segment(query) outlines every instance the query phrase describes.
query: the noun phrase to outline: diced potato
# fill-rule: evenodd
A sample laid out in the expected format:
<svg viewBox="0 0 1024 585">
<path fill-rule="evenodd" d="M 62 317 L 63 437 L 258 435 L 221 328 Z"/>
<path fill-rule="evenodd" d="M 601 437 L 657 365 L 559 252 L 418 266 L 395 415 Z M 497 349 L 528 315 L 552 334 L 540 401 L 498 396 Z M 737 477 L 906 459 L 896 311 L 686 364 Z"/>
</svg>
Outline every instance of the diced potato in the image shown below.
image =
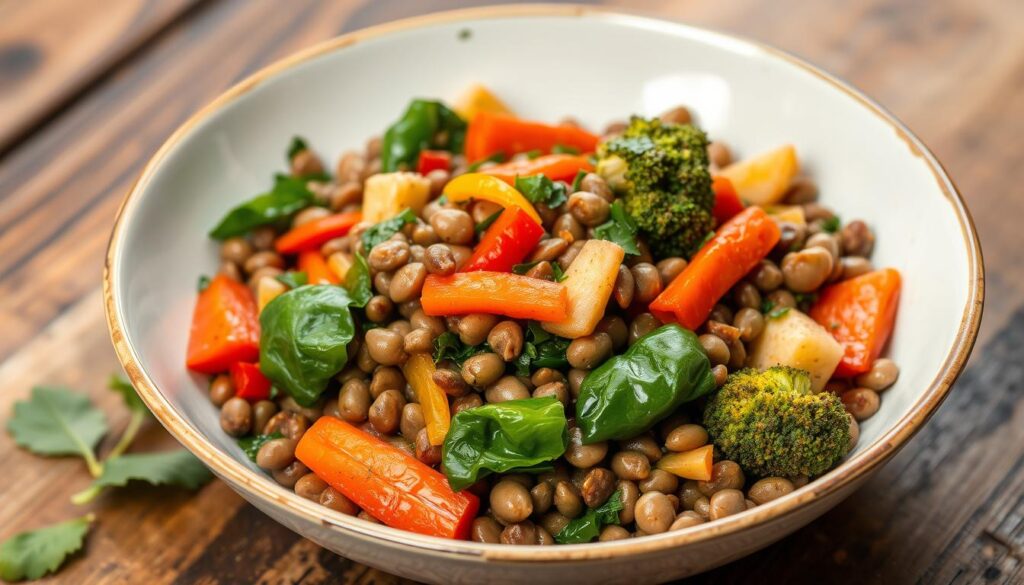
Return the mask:
<svg viewBox="0 0 1024 585">
<path fill-rule="evenodd" d="M 259 281 L 257 285 L 257 300 L 259 312 L 262 312 L 263 308 L 278 296 L 287 291 L 287 286 L 275 278 L 268 276 L 264 276 Z"/>
<path fill-rule="evenodd" d="M 353 263 L 352 258 L 348 255 L 342 252 L 335 252 L 330 255 L 327 260 L 328 267 L 337 277 L 339 281 L 344 282 L 347 274 Z"/>
<path fill-rule="evenodd" d="M 564 321 L 541 323 L 542 328 L 550 333 L 563 337 L 573 339 L 587 335 L 593 332 L 599 320 L 603 317 L 617 277 L 618 269 L 624 258 L 625 253 L 621 247 L 611 242 L 602 240 L 587 240 L 565 274 L 566 278 L 561 282 L 567 289 L 568 316 Z"/>
<path fill-rule="evenodd" d="M 777 205 L 765 207 L 765 210 L 768 214 L 777 218 L 782 221 L 788 222 L 794 224 L 804 226 L 806 225 L 806 218 L 803 207 L 799 205 Z"/>
<path fill-rule="evenodd" d="M 755 341 L 748 357 L 747 366 L 765 369 L 775 365 L 784 365 L 808 371 L 810 375 L 812 388 L 816 392 L 820 391 L 829 380 L 843 356 L 843 348 L 826 329 L 805 314 L 795 309 L 791 309 L 785 314 L 775 318 L 767 318 L 763 332 Z"/>
<path fill-rule="evenodd" d="M 795 149 L 792 145 L 785 145 L 778 148 L 732 164 L 718 172 L 718 175 L 728 178 L 741 199 L 749 203 L 763 206 L 780 202 L 800 169 Z"/>
<path fill-rule="evenodd" d="M 485 111 L 487 112 L 512 114 L 511 110 L 487 88 L 481 84 L 477 83 L 471 85 L 455 100 L 453 108 L 464 120 L 469 121 L 479 112 Z"/>
<path fill-rule="evenodd" d="M 363 207 L 363 221 L 374 224 L 392 217 L 396 215 L 406 208 L 410 208 L 418 214 L 428 201 L 430 190 L 430 181 L 417 173 L 401 172 L 390 173 L 373 175 L 366 180 L 364 188 Z"/>
</svg>

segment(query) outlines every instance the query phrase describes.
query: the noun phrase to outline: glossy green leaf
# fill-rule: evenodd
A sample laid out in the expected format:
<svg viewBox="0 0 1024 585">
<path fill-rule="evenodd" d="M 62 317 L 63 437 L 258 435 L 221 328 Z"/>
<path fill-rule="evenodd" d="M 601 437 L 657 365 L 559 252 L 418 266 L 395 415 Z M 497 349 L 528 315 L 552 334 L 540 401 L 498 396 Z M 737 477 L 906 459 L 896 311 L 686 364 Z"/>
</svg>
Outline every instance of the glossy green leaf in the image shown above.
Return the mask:
<svg viewBox="0 0 1024 585">
<path fill-rule="evenodd" d="M 286 152 L 286 162 L 290 162 L 298 153 L 308 149 L 308 144 L 306 140 L 299 136 L 294 136 L 292 139 Z"/>
<path fill-rule="evenodd" d="M 450 360 L 460 367 L 469 358 L 477 354 L 491 351 L 491 348 L 485 343 L 474 346 L 464 344 L 456 334 L 446 331 L 434 339 L 433 345 L 434 349 L 433 358 L 435 363 L 445 360 Z"/>
<path fill-rule="evenodd" d="M 456 490 L 464 489 L 486 475 L 522 468 L 527 468 L 556 459 L 564 453 L 568 443 L 567 422 L 562 404 L 552 396 L 492 403 L 462 411 L 455 415 L 442 449 L 442 466 L 452 488 Z"/>
<path fill-rule="evenodd" d="M 92 514 L 84 517 L 59 523 L 32 531 L 18 533 L 0 544 L 0 578 L 7 582 L 19 581 L 25 579 L 35 580 L 58 570 L 68 556 L 81 549 L 93 519 Z"/>
<path fill-rule="evenodd" d="M 703 396 L 716 387 L 708 358 L 696 335 L 675 323 L 661 327 L 641 338 L 624 353 L 609 359 L 587 375 L 582 384 L 576 406 L 576 422 L 581 430 L 584 443 L 592 443 L 610 439 L 628 439 L 641 434 L 672 413 L 682 404 Z"/>
<path fill-rule="evenodd" d="M 522 376 L 529 376 L 533 371 L 545 367 L 557 369 L 568 367 L 566 352 L 571 340 L 552 335 L 546 331 L 537 323 L 531 321 L 527 327 L 523 349 L 513 363 L 516 369 L 516 374 Z"/>
<path fill-rule="evenodd" d="M 381 155 L 382 171 L 415 170 L 421 150 L 445 150 L 456 153 L 462 153 L 467 125 L 456 113 L 437 100 L 415 99 L 410 104 L 400 119 L 388 128 L 383 136 Z"/>
<path fill-rule="evenodd" d="M 78 455 L 92 460 L 95 447 L 108 430 L 106 419 L 103 413 L 94 407 L 88 397 L 63 388 L 53 387 L 35 387 L 28 401 L 15 402 L 13 414 L 6 427 L 17 444 L 37 454 L 44 455 Z"/>
<path fill-rule="evenodd" d="M 298 271 L 287 271 L 274 278 L 289 288 L 296 288 L 308 284 L 308 275 L 304 272 Z"/>
<path fill-rule="evenodd" d="M 370 273 L 370 269 L 366 258 L 361 254 L 356 253 L 353 257 L 353 263 L 346 274 L 344 286 L 348 292 L 354 306 L 361 308 L 365 306 L 373 296 L 372 278 Z"/>
<path fill-rule="evenodd" d="M 260 315 L 261 332 L 260 347 L 260 369 L 277 387 L 284 390 L 302 405 L 311 405 L 325 390 L 331 378 L 343 368 L 348 359 L 347 346 L 354 336 L 355 327 L 350 308 L 354 302 L 345 288 L 331 285 L 307 285 L 283 293 L 266 305 Z"/>
<path fill-rule="evenodd" d="M 620 524 L 619 513 L 624 507 L 621 498 L 621 491 L 616 490 L 606 502 L 597 508 L 588 509 L 582 516 L 572 520 L 560 531 L 555 536 L 556 541 L 562 544 L 580 544 L 590 542 L 598 538 L 602 527 L 611 524 Z"/>
<path fill-rule="evenodd" d="M 212 479 L 212 473 L 188 450 L 180 449 L 172 451 L 123 455 L 107 460 L 103 463 L 103 472 L 94 482 L 94 486 L 99 487 L 125 486 L 131 481 L 141 481 L 153 485 L 172 485 L 190 489 L 197 489 Z"/>
<path fill-rule="evenodd" d="M 254 228 L 273 223 L 285 219 L 314 202 L 315 196 L 307 187 L 308 178 L 296 178 L 278 174 L 275 179 L 272 189 L 232 209 L 209 234 L 213 239 L 222 240 L 232 237 L 245 235 Z"/>
</svg>

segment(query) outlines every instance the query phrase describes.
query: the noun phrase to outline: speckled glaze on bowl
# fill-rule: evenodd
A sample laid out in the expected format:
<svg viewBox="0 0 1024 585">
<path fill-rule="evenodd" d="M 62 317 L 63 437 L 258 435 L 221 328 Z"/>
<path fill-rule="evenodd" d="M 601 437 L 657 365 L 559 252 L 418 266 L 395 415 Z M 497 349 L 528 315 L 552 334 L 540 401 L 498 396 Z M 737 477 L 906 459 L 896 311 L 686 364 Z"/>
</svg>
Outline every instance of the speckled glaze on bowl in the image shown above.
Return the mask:
<svg viewBox="0 0 1024 585">
<path fill-rule="evenodd" d="M 537 5 L 466 10 L 407 20 L 363 30 L 321 44 L 262 70 L 228 91 L 182 126 L 153 157 L 124 202 L 110 241 L 103 283 L 107 316 L 116 352 L 143 399 L 169 431 L 244 498 L 287 527 L 348 558 L 417 580 L 450 583 L 659 582 L 709 569 L 752 552 L 803 526 L 850 494 L 915 433 L 941 403 L 968 358 L 981 318 L 984 284 L 981 251 L 970 216 L 949 178 L 925 146 L 881 107 L 842 82 L 792 56 L 752 42 L 675 23 L 581 7 Z M 746 155 L 786 141 L 796 145 L 805 168 L 820 184 L 823 202 L 846 218 L 864 217 L 878 234 L 874 264 L 899 268 L 904 276 L 904 291 L 890 353 L 903 369 L 898 383 L 884 394 L 881 410 L 863 425 L 858 449 L 833 471 L 786 497 L 719 521 L 671 533 L 617 542 L 551 547 L 515 547 L 450 541 L 399 531 L 332 512 L 281 487 L 251 464 L 219 427 L 217 412 L 206 397 L 205 381 L 184 370 L 184 355 L 196 277 L 216 270 L 218 248 L 205 234 L 226 209 L 266 187 L 273 171 L 283 168 L 283 151 L 292 134 L 301 134 L 331 160 L 386 128 L 414 95 L 450 98 L 471 81 L 485 82 L 523 116 L 552 120 L 571 114 L 595 128 L 633 112 L 652 115 L 680 103 L 690 106 L 704 129 Z"/>
</svg>

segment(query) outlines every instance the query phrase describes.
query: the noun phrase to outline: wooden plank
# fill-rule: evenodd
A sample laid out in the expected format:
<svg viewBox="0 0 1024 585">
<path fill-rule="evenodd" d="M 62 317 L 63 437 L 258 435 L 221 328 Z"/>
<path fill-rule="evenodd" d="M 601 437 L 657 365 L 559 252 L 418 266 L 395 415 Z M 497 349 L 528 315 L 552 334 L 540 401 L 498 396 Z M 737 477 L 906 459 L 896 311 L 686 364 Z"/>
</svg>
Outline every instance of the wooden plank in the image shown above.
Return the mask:
<svg viewBox="0 0 1024 585">
<path fill-rule="evenodd" d="M 929 2 L 884 0 L 814 3 L 703 0 L 684 3 L 638 2 L 628 6 L 748 35 L 798 52 L 852 80 L 904 119 L 938 152 L 970 201 L 982 233 L 990 279 L 983 338 L 972 367 L 943 408 L 915 440 L 860 491 L 816 523 L 766 550 L 695 580 L 719 583 L 749 582 L 753 576 L 798 582 L 1012 582 L 1021 580 L 1024 408 L 1019 335 L 1024 319 L 1018 311 L 1024 286 L 1024 265 L 1018 262 L 1023 199 L 1012 195 L 1024 181 L 1018 143 L 1024 124 L 1024 4 L 1007 0 Z M 187 14 L 53 119 L 0 162 L 0 357 L 0 414 L 36 383 L 64 383 L 89 390 L 119 429 L 125 419 L 115 397 L 101 387 L 116 364 L 107 340 L 97 288 L 104 247 L 116 205 L 143 163 L 179 122 L 230 84 L 269 61 L 341 31 L 427 10 L 455 7 L 451 0 L 414 3 L 294 1 L 285 12 L 277 2 L 226 0 Z M 127 582 L 399 582 L 394 578 L 339 558 L 292 534 L 248 506 L 222 484 L 215 482 L 190 499 L 171 490 L 131 490 L 107 496 L 92 505 L 102 519 L 87 548 L 55 581 L 76 583 Z M 6 490 L 0 501 L 0 540 L 14 531 L 81 514 L 66 498 L 88 483 L 80 464 L 71 460 L 41 460 L 16 450 L 7 435 L 1 435 L 0 457 L 13 477 L 32 478 L 33 489 Z M 143 435 L 141 448 L 172 444 L 153 423 Z M 0 23 L 6 23 L 22 3 L 0 3 Z"/>
<path fill-rule="evenodd" d="M 195 4 L 198 0 L 40 0 L 25 3 L 9 0 L 3 6 L 0 21 L 0 153 L 4 152 L 24 132 L 39 123 L 87 85 L 106 73 L 120 61 Z"/>
</svg>

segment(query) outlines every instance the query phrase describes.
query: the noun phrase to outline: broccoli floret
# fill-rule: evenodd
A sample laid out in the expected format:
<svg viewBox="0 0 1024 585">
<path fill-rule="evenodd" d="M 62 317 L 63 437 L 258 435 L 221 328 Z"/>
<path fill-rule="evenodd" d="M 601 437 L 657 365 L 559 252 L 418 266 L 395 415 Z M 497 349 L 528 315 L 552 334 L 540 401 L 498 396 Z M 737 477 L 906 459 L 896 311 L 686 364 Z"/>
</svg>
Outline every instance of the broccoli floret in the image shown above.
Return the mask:
<svg viewBox="0 0 1024 585">
<path fill-rule="evenodd" d="M 709 399 L 704 414 L 704 423 L 715 445 L 730 459 L 734 460 L 747 472 L 760 476 L 819 475 L 831 469 L 845 453 L 850 438 L 848 416 L 838 396 L 827 392 L 812 394 L 808 372 L 784 366 L 774 366 L 764 371 L 745 369 L 731 374 L 722 388 Z"/>
<path fill-rule="evenodd" d="M 633 118 L 623 134 L 601 145 L 597 171 L 611 187 L 623 196 L 626 211 L 634 218 L 655 254 L 661 257 L 680 255 L 689 257 L 699 247 L 714 226 L 712 211 L 714 202 L 707 152 L 707 138 L 704 132 L 691 125 L 666 124 L 657 119 Z"/>
</svg>

